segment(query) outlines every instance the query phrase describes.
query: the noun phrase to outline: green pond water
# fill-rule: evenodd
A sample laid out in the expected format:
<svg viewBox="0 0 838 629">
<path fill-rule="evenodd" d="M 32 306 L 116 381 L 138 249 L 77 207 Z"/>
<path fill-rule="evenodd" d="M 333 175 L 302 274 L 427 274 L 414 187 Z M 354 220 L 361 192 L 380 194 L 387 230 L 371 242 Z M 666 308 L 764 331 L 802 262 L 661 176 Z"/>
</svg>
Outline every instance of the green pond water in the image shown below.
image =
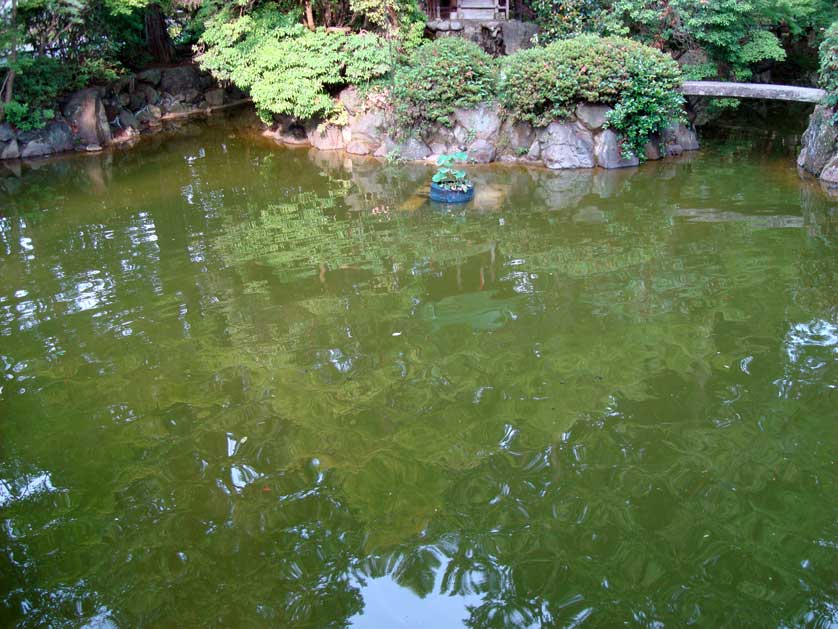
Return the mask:
<svg viewBox="0 0 838 629">
<path fill-rule="evenodd" d="M 471 168 L 479 192 L 466 207 L 433 206 L 426 198 L 431 169 L 277 147 L 223 123 L 190 127 L 122 153 L 71 157 L 0 175 L 0 625 L 119 627 L 342 627 L 836 627 L 838 612 L 838 201 L 798 176 L 790 155 L 768 155 L 752 142 L 713 142 L 698 154 L 624 171 L 562 172 L 508 166 Z"/>
</svg>

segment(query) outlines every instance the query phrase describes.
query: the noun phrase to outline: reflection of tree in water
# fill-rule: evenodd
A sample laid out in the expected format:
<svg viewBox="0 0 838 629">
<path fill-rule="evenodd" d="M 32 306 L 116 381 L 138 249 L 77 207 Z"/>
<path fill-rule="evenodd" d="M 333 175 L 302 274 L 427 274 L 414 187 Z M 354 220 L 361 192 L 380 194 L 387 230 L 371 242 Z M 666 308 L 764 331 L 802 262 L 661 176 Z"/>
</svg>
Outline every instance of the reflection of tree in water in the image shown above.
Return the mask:
<svg viewBox="0 0 838 629">
<path fill-rule="evenodd" d="M 343 625 L 363 608 L 363 581 L 385 575 L 421 596 L 431 593 L 440 571 L 443 593 L 480 595 L 469 626 L 564 625 L 591 616 L 603 626 L 625 621 L 679 623 L 694 616 L 711 625 L 754 611 L 754 601 L 772 599 L 764 624 L 793 623 L 802 611 L 800 577 L 827 593 L 824 551 L 808 548 L 783 514 L 793 510 L 801 524 L 826 522 L 814 494 L 797 491 L 794 477 L 822 477 L 814 431 L 796 431 L 791 445 L 774 388 L 725 371 L 739 362 L 746 339 L 764 384 L 803 363 L 783 357 L 777 332 L 795 312 L 777 307 L 756 318 L 750 308 L 774 288 L 801 286 L 795 311 L 831 317 L 824 249 L 800 247 L 790 232 L 757 229 L 745 222 L 691 225 L 647 201 L 663 183 L 627 174 L 566 177 L 536 171 L 498 176 L 505 200 L 494 212 L 441 213 L 414 204 L 421 176 L 326 163 L 313 175 L 303 154 L 280 160 L 256 149 L 246 157 L 255 172 L 243 187 L 223 152 L 150 166 L 135 211 L 111 219 L 114 201 L 104 202 L 81 227 L 60 215 L 26 230 L 36 253 L 21 251 L 19 223 L 2 227 L 9 249 L 4 286 L 28 286 L 28 317 L 4 304 L 2 326 L 27 339 L 5 351 L 4 373 L 17 373 L 28 392 L 12 392 L 1 401 L 9 416 L 41 419 L 3 424 L 4 441 L 28 446 L 3 455 L 49 471 L 57 489 L 12 502 L 6 511 L 4 611 L 31 606 L 31 624 L 62 618 L 109 614 L 120 624 Z M 790 568 L 787 557 L 815 559 L 813 577 Z M 160 207 L 166 189 L 180 190 L 180 204 Z M 698 186 L 682 198 L 695 207 L 703 194 Z M 18 479 L 25 473 L 9 463 L 1 477 Z M 46 429 L 64 448 L 37 438 Z M 807 402 L 827 417 L 826 401 Z"/>
</svg>

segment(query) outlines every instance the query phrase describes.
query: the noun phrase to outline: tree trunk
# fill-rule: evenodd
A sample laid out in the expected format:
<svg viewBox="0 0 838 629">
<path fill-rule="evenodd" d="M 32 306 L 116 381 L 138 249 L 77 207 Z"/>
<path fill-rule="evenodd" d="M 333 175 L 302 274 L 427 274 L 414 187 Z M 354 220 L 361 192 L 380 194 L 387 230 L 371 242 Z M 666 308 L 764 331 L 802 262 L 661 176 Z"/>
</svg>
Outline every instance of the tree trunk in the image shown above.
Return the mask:
<svg viewBox="0 0 838 629">
<path fill-rule="evenodd" d="M 10 68 L 5 81 L 5 89 L 2 96 L 2 101 L 4 104 L 10 102 L 13 97 L 13 90 L 15 78 L 15 72 L 14 68 L 17 60 L 17 35 L 16 24 L 17 0 L 12 0 L 10 20 L 10 24 L 13 34 L 11 41 Z"/>
<path fill-rule="evenodd" d="M 315 26 L 312 5 L 312 0 L 304 0 L 305 11 L 306 25 L 310 31 L 315 31 Z"/>
<path fill-rule="evenodd" d="M 333 20 L 332 19 L 332 15 L 331 4 L 328 0 L 324 4 L 323 11 L 324 9 L 324 23 L 327 28 L 334 26 Z"/>
<path fill-rule="evenodd" d="M 152 57 L 156 62 L 166 64 L 171 63 L 173 56 L 173 47 L 166 26 L 161 8 L 159 4 L 154 3 L 147 6 L 145 16 L 145 26 L 147 47 Z"/>
</svg>

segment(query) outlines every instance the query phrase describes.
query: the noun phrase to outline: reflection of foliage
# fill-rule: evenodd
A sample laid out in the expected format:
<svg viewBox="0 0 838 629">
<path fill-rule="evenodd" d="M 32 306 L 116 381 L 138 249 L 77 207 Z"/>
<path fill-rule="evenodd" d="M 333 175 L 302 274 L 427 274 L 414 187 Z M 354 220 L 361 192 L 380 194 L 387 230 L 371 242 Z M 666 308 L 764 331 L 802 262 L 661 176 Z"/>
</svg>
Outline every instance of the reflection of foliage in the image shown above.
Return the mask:
<svg viewBox="0 0 838 629">
<path fill-rule="evenodd" d="M 501 183 L 508 196 L 497 212 L 444 215 L 413 203 L 429 172 L 411 169 L 343 168 L 341 162 L 248 147 L 246 173 L 229 155 L 246 150 L 223 130 L 201 143 L 206 156 L 185 162 L 179 143 L 128 169 L 132 155 L 114 157 L 108 190 L 94 202 L 77 172 L 45 171 L 67 186 L 39 222 L 21 221 L 15 209 L 0 224 L 3 264 L 0 310 L 4 480 L 49 474 L 56 491 L 38 491 L 4 506 L 2 543 L 2 610 L 16 622 L 24 599 L 32 606 L 32 622 L 75 623 L 99 614 L 119 624 L 341 626 L 362 609 L 365 580 L 386 576 L 422 597 L 432 591 L 480 597 L 470 611 L 470 626 L 565 625 L 584 616 L 603 626 L 619 624 L 629 609 L 641 619 L 678 626 L 696 612 L 711 626 L 747 614 L 763 625 L 798 624 L 806 610 L 822 608 L 829 593 L 831 549 L 811 544 L 816 534 L 830 540 L 833 522 L 820 506 L 834 493 L 824 435 L 833 414 L 825 388 L 836 374 L 818 334 L 835 326 L 832 234 L 812 237 L 748 220 L 799 203 L 799 187 L 760 176 L 733 158 L 627 174 L 553 173 L 474 170 L 478 187 Z M 718 195 L 737 189 L 741 213 L 717 211 Z M 14 208 L 29 209 L 39 191 L 18 192 Z"/>
</svg>

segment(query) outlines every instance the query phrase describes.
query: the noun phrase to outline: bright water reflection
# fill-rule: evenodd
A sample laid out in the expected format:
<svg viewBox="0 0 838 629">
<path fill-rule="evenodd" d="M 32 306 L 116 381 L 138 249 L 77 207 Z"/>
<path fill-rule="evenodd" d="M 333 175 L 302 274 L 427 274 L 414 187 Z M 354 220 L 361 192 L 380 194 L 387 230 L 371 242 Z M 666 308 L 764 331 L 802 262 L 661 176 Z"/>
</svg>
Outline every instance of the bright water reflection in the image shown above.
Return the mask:
<svg viewBox="0 0 838 629">
<path fill-rule="evenodd" d="M 555 173 L 514 168 L 478 169 L 479 197 L 466 209 L 432 207 L 421 194 L 430 171 L 265 146 L 226 128 L 197 130 L 125 154 L 68 158 L 0 180 L 0 601 L 2 625 L 446 626 L 827 626 L 838 622 L 835 591 L 838 309 L 835 256 L 837 203 L 799 179 L 788 163 L 723 145 L 687 160 L 628 171 Z"/>
</svg>

